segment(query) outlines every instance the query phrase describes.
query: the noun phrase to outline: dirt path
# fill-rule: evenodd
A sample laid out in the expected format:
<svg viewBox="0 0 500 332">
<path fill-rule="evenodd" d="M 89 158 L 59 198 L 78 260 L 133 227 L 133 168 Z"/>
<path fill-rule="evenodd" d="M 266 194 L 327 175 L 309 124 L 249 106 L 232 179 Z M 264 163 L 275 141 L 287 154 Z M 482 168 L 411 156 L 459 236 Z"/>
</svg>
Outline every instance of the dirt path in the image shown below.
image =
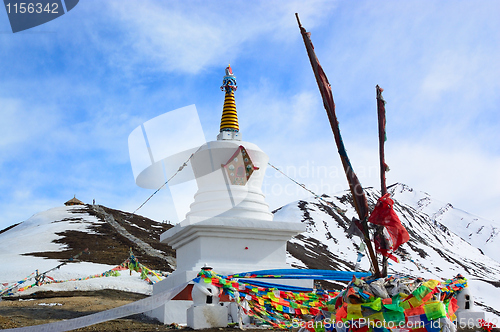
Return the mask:
<svg viewBox="0 0 500 332">
<path fill-rule="evenodd" d="M 97 205 L 93 205 L 92 208 L 97 214 L 102 216 L 105 221 L 109 224 L 120 234 L 125 237 L 132 242 L 138 247 L 146 254 L 151 256 L 160 258 L 164 260 L 170 264 L 171 269 L 175 269 L 176 264 L 175 259 L 169 256 L 164 255 L 160 250 L 155 249 L 150 245 L 130 233 L 122 226 L 117 222 L 116 222 L 112 214 L 106 212 L 101 206 Z"/>
</svg>

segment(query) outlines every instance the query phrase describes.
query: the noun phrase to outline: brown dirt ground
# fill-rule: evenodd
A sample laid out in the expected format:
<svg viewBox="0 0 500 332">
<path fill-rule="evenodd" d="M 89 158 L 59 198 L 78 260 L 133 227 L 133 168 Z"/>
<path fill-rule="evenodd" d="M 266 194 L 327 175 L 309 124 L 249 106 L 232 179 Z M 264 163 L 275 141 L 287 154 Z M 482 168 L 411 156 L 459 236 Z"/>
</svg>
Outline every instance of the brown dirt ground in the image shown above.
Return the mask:
<svg viewBox="0 0 500 332">
<path fill-rule="evenodd" d="M 8 329 L 56 322 L 61 320 L 75 318 L 117 307 L 142 299 L 146 295 L 113 290 L 103 290 L 90 292 L 46 292 L 36 293 L 28 296 L 12 298 L 4 298 L 0 303 L 0 329 Z M 75 330 L 76 331 L 101 331 L 105 332 L 116 331 L 168 331 L 173 332 L 177 328 L 162 323 L 143 314 L 138 314 L 119 319 L 98 324 Z M 236 328 L 229 328 L 206 329 L 207 332 L 236 331 Z M 187 332 L 192 329 L 184 328 Z"/>
<path fill-rule="evenodd" d="M 4 299 L 0 302 L 0 328 L 4 329 L 43 324 L 50 323 L 66 319 L 76 318 L 82 316 L 117 307 L 135 301 L 142 299 L 146 295 L 110 290 L 104 290 L 93 292 L 52 292 L 36 293 L 31 296 L 22 298 Z M 78 331 L 164 331 L 169 330 L 172 328 L 162 324 L 156 320 L 151 319 L 144 315 L 134 315 L 125 318 L 98 324 L 77 330 Z"/>
</svg>

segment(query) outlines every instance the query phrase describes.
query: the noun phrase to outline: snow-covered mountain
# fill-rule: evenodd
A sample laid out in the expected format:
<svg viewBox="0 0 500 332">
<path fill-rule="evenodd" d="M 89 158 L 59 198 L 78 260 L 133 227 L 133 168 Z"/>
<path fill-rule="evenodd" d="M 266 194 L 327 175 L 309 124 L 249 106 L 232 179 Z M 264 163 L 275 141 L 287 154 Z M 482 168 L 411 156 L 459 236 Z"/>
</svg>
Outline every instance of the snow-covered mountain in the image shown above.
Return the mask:
<svg viewBox="0 0 500 332">
<path fill-rule="evenodd" d="M 474 293 L 477 304 L 490 315 L 500 316 L 500 263 L 488 256 L 455 233 L 452 228 L 445 225 L 434 215 L 430 216 L 412 206 L 398 201 L 397 193 L 394 208 L 410 235 L 410 240 L 399 248 L 396 254 L 400 258 L 400 263 L 393 262 L 389 267 L 389 273 L 399 274 L 437 279 L 447 279 L 462 274 L 468 278 L 469 284 Z M 355 264 L 360 241 L 359 237 L 349 235 L 347 231 L 352 217 L 357 217 L 349 191 L 331 196 L 323 195 L 323 200 L 312 198 L 291 203 L 275 211 L 275 220 L 306 223 L 307 230 L 290 241 L 288 245 L 289 263 L 298 267 L 346 270 L 352 270 Z M 369 187 L 366 192 L 369 205 L 372 210 L 381 192 Z M 361 261 L 361 268 L 366 270 L 370 267 L 366 255 Z M 458 210 L 460 217 L 472 221 L 475 217 Z M 402 185 L 390 187 L 393 192 L 401 192 L 401 188 L 409 188 Z M 437 204 L 427 195 L 430 204 Z M 498 239 L 494 238 L 489 241 L 497 241 L 498 249 Z M 488 222 L 483 221 L 486 227 Z"/>
<path fill-rule="evenodd" d="M 0 272 L 0 290 L 14 283 L 22 280 L 37 270 L 41 273 L 51 270 L 47 275 L 57 280 L 67 280 L 83 278 L 100 274 L 114 268 L 128 258 L 130 247 L 141 263 L 153 269 L 171 272 L 175 266 L 175 253 L 170 247 L 159 242 L 159 235 L 173 226 L 161 223 L 139 216 L 100 206 L 84 205 L 74 205 L 53 208 L 36 214 L 27 220 L 0 231 L 0 261 L 2 265 Z M 141 279 L 139 273 L 124 273 L 118 278 L 111 277 L 51 284 L 25 291 L 24 294 L 42 290 L 85 290 L 114 289 L 148 294 L 152 291 L 151 286 Z M 56 269 L 62 262 L 68 263 Z M 71 259 L 80 253 L 78 259 Z M 81 254 L 87 248 L 88 252 Z"/>
<path fill-rule="evenodd" d="M 25 221 L 0 231 L 0 286 L 21 280 L 37 269 L 42 273 L 64 262 L 69 263 L 48 274 L 53 278 L 61 280 L 80 278 L 108 271 L 125 260 L 131 247 L 140 262 L 153 269 L 171 271 L 175 266 L 175 253 L 171 248 L 159 242 L 159 235 L 173 226 L 128 213 L 100 206 L 87 205 L 54 208 L 37 214 Z M 389 273 L 417 276 L 436 279 L 452 277 L 460 273 L 467 277 L 477 303 L 490 317 L 500 318 L 500 263 L 487 255 L 491 248 L 498 247 L 498 229 L 496 225 L 459 210 L 449 209 L 446 213 L 436 214 L 445 205 L 433 200 L 429 195 L 417 192 L 401 184 L 389 187 L 396 201 L 394 208 L 411 237 L 396 253 L 401 262 L 389 265 Z M 295 266 L 320 269 L 354 270 L 360 239 L 347 233 L 351 221 L 356 214 L 349 191 L 331 196 L 324 195 L 322 200 L 312 198 L 291 203 L 275 211 L 275 220 L 306 223 L 307 231 L 293 238 L 288 244 L 288 262 Z M 107 288 L 146 293 L 151 293 L 151 286 L 145 283 L 135 271 L 132 275 L 124 273 L 118 278 L 111 277 L 44 285 L 44 290 L 91 290 Z M 474 225 L 477 235 L 491 229 L 489 240 L 476 236 L 460 238 L 460 222 Z M 366 191 L 370 208 L 373 208 L 381 193 L 369 187 Z M 86 248 L 91 252 L 72 261 L 68 260 Z M 360 269 L 369 270 L 368 257 L 363 257 Z M 472 240 L 485 239 L 484 243 L 479 242 L 480 250 L 472 244 Z M 454 224 L 454 216 L 459 216 Z M 483 231 L 477 232 L 481 226 Z"/>
<path fill-rule="evenodd" d="M 498 261 L 500 257 L 500 224 L 494 221 L 490 221 L 485 219 L 468 213 L 454 207 L 449 203 L 445 203 L 432 198 L 425 192 L 415 190 L 403 184 L 398 183 L 387 189 L 397 201 L 408 205 L 420 212 L 427 214 L 432 220 L 444 225 L 475 247 L 480 249 L 488 256 Z"/>
</svg>

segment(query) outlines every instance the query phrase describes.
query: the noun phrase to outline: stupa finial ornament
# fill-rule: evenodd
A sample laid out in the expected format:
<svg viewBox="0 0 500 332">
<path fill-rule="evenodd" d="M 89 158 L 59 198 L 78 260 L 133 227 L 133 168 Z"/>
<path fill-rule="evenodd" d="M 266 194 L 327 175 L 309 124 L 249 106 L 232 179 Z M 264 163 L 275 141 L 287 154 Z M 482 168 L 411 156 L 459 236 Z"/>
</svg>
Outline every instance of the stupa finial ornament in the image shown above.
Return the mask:
<svg viewBox="0 0 500 332">
<path fill-rule="evenodd" d="M 220 89 L 225 92 L 225 97 L 222 116 L 221 120 L 220 133 L 227 132 L 239 133 L 239 127 L 234 94 L 237 89 L 237 85 L 236 78 L 233 73 L 232 69 L 229 64 L 225 71 L 225 75 L 223 79 L 223 84 Z M 221 137 L 218 139 L 238 139 L 237 135 L 218 135 Z"/>
</svg>

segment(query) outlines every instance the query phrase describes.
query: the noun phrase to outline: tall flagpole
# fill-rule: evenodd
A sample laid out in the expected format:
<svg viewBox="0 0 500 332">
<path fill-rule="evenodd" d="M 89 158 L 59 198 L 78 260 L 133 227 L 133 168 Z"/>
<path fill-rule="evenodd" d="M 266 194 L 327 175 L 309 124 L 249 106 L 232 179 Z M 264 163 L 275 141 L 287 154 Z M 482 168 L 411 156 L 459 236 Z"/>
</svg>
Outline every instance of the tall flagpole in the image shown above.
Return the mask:
<svg viewBox="0 0 500 332">
<path fill-rule="evenodd" d="M 385 174 L 388 170 L 388 166 L 385 162 L 385 149 L 384 147 L 386 139 L 386 130 L 385 132 L 386 120 L 385 101 L 382 96 L 383 89 L 378 86 L 377 84 L 376 89 L 377 109 L 378 117 L 379 139 L 380 168 L 381 192 L 382 197 L 387 193 L 386 178 Z"/>
<path fill-rule="evenodd" d="M 378 262 L 369 237 L 367 222 L 369 211 L 366 196 L 362 187 L 353 169 L 349 159 L 341 136 L 338 122 L 335 111 L 335 105 L 331 88 L 327 78 L 315 54 L 313 45 L 310 39 L 310 34 L 302 27 L 297 12 L 296 17 L 315 76 L 319 89 L 323 99 L 323 103 L 328 116 L 340 157 L 349 185 L 353 199 L 354 204 L 363 228 L 364 240 L 368 249 L 375 275 L 380 276 Z"/>
<path fill-rule="evenodd" d="M 385 162 L 385 152 L 386 130 L 385 132 L 386 120 L 385 101 L 382 96 L 383 89 L 378 86 L 377 84 L 376 89 L 377 108 L 378 120 L 379 142 L 380 170 L 381 197 L 385 195 L 387 192 L 386 178 L 385 174 L 388 170 L 388 166 Z M 382 268 L 381 277 L 387 277 L 388 261 L 388 256 L 382 256 Z M 386 242 L 383 234 L 383 230 L 384 226 L 377 226 L 377 232 L 380 232 L 381 238 Z M 386 247 L 389 244 L 385 243 Z"/>
</svg>

